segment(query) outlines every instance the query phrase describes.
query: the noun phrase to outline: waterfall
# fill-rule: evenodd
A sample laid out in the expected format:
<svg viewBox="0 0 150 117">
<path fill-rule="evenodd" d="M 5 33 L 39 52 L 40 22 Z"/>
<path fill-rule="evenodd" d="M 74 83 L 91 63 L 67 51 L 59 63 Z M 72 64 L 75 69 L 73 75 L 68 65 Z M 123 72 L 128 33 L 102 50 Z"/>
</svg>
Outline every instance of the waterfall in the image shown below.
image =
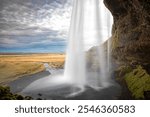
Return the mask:
<svg viewBox="0 0 150 117">
<path fill-rule="evenodd" d="M 99 45 L 102 45 L 110 36 L 110 32 L 112 19 L 110 14 L 105 7 L 103 3 L 103 0 L 74 0 L 72 14 L 71 23 L 69 32 L 68 45 L 66 59 L 64 77 L 69 81 L 74 84 L 79 86 L 84 87 L 84 85 L 90 85 L 87 78 L 89 74 L 88 73 L 86 67 L 86 63 L 85 54 L 87 50 L 94 46 L 98 46 L 97 51 L 96 49 L 97 54 L 100 70 L 97 74 L 96 72 L 93 77 L 95 76 L 97 81 L 95 82 L 100 82 L 101 85 L 103 85 L 103 82 L 107 82 L 108 77 L 109 61 L 110 58 L 108 56 L 108 60 L 105 59 L 104 48 Z M 108 51 L 109 49 L 109 44 L 108 46 Z"/>
<path fill-rule="evenodd" d="M 64 76 L 66 78 L 71 82 L 74 84 L 81 86 L 84 86 L 86 84 L 85 67 L 85 56 L 83 39 L 83 28 L 84 12 L 83 8 L 84 2 L 83 0 L 75 0 L 74 3 L 74 7 L 72 12 L 72 16 L 70 28 L 69 37 L 67 53 Z"/>
</svg>

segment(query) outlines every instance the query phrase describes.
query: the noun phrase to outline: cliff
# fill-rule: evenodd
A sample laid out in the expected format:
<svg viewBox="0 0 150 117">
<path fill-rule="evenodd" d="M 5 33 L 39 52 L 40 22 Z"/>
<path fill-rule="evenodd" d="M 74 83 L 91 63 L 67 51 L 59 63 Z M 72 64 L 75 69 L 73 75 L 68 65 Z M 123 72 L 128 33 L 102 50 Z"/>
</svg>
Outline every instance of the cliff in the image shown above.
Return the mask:
<svg viewBox="0 0 150 117">
<path fill-rule="evenodd" d="M 109 9 L 113 16 L 114 20 L 114 22 L 112 32 L 112 39 L 111 48 L 112 56 L 114 63 L 117 67 L 115 68 L 116 74 L 116 78 L 120 83 L 124 84 L 123 89 L 126 87 L 130 92 L 133 100 L 134 99 L 149 99 L 150 93 L 150 40 L 150 1 L 148 0 L 104 0 L 104 2 L 105 6 Z M 123 95 L 121 99 L 132 99 L 130 98 L 122 98 L 124 97 Z M 123 93 L 125 93 L 124 90 Z"/>
</svg>

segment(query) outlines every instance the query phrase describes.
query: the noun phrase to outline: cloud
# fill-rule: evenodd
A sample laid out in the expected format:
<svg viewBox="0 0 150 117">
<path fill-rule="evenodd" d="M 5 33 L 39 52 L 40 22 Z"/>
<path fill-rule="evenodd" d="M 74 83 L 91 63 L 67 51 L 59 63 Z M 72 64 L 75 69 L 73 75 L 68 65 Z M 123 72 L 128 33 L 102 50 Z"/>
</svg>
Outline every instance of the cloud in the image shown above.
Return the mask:
<svg viewBox="0 0 150 117">
<path fill-rule="evenodd" d="M 70 23 L 71 11 L 72 7 L 71 4 L 71 0 L 0 0 L 0 47 L 4 46 L 9 47 L 13 45 L 13 46 L 17 47 L 18 45 L 27 46 L 27 44 L 31 43 L 33 45 L 41 42 L 45 43 L 49 42 L 50 44 L 51 40 L 54 40 L 58 41 L 61 40 L 65 40 L 67 37 Z"/>
<path fill-rule="evenodd" d="M 16 44 L 17 42 L 17 40 L 15 40 L 7 38 L 4 38 L 0 40 L 0 44 Z"/>
<path fill-rule="evenodd" d="M 61 3 L 53 0 L 54 1 L 49 4 L 45 3 L 43 6 L 37 5 L 31 5 L 34 7 L 29 7 L 31 3 L 30 2 L 23 5 L 23 6 L 16 2 L 12 3 L 10 3 L 3 8 L 0 12 L 4 21 L 5 22 L 0 21 L 2 24 L 6 24 L 7 25 L 3 28 L 7 30 L 6 31 L 11 29 L 13 30 L 17 30 L 17 28 L 23 28 L 25 31 L 25 27 L 29 27 L 31 28 L 33 27 L 49 29 L 54 30 L 58 30 L 62 31 L 67 30 L 69 25 L 71 13 L 71 6 L 68 6 L 65 1 L 66 0 L 61 0 L 65 2 L 61 2 L 64 4 L 59 4 Z M 14 0 L 12 1 L 16 1 L 18 0 Z M 24 1 L 28 1 L 30 0 L 26 0 Z M 9 27 L 6 26 L 10 25 L 9 26 Z M 15 28 L 14 26 L 15 24 Z"/>
</svg>

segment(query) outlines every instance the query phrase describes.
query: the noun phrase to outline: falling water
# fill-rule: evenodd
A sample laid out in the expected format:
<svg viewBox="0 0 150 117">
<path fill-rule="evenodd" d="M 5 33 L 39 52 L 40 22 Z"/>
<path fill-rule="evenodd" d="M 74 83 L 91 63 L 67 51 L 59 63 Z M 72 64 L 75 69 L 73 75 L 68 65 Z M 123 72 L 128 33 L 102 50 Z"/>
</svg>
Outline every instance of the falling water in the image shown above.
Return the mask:
<svg viewBox="0 0 150 117">
<path fill-rule="evenodd" d="M 64 77 L 65 77 L 69 80 L 74 84 L 81 86 L 81 87 L 85 85 L 86 84 L 85 67 L 85 58 L 84 45 L 83 34 L 84 28 L 83 30 L 84 22 L 84 0 L 75 0 L 74 3 L 74 7 L 73 9 L 71 22 L 69 35 L 69 39 L 67 53 L 65 68 Z"/>
<path fill-rule="evenodd" d="M 96 50 L 97 56 L 99 59 L 98 64 L 99 62 L 99 72 L 95 73 L 92 77 L 96 77 L 96 82 L 99 83 L 93 85 L 97 85 L 100 83 L 101 86 L 105 85 L 104 83 L 108 82 L 108 76 L 109 60 L 107 61 L 105 57 L 104 50 L 105 49 L 99 45 L 101 45 L 110 37 L 111 21 L 112 20 L 110 14 L 105 7 L 103 3 L 103 0 L 74 0 L 72 16 L 70 30 L 69 35 L 69 39 L 67 53 L 65 68 L 64 76 L 74 84 L 81 86 L 87 85 L 91 85 L 89 81 L 88 80 L 89 73 L 87 73 L 85 58 L 85 52 L 89 49 L 94 46 L 98 46 Z M 109 51 L 109 47 L 108 45 L 108 49 Z"/>
</svg>

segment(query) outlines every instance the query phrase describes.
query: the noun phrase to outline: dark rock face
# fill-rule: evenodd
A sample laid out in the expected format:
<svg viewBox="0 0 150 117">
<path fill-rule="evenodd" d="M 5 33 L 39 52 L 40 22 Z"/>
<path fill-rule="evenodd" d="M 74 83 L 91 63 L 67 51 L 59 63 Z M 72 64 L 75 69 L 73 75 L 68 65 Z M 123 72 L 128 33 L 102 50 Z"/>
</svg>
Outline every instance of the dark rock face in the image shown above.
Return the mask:
<svg viewBox="0 0 150 117">
<path fill-rule="evenodd" d="M 118 17 L 123 15 L 126 14 L 127 14 L 127 9 L 125 8 L 127 8 L 129 4 L 126 2 L 129 0 L 104 0 L 104 2 L 106 6 L 111 12 L 114 17 Z"/>
<path fill-rule="evenodd" d="M 149 64 L 150 56 L 150 11 L 150 1 L 148 0 L 104 0 L 105 5 L 106 5 L 113 15 L 114 19 L 113 32 L 112 30 L 113 35 L 112 46 L 112 53 L 115 58 L 120 61 L 123 62 L 133 65 L 136 64 L 141 64 L 142 66 L 146 66 Z M 118 56 L 116 55 L 120 54 L 120 56 Z M 149 71 L 149 70 L 150 69 L 146 70 Z"/>
<path fill-rule="evenodd" d="M 112 32 L 112 55 L 114 59 L 115 64 L 119 67 L 123 66 L 127 66 L 133 69 L 137 69 L 137 66 L 141 66 L 149 75 L 150 73 L 150 0 L 104 0 L 104 3 L 106 7 L 110 10 L 114 18 L 114 22 Z M 143 90 L 143 94 L 144 92 L 145 91 L 150 90 L 150 89 Z M 123 74 L 122 77 L 124 77 Z M 119 77 L 121 76 L 116 76 Z M 149 79 L 150 81 L 150 76 Z"/>
</svg>

